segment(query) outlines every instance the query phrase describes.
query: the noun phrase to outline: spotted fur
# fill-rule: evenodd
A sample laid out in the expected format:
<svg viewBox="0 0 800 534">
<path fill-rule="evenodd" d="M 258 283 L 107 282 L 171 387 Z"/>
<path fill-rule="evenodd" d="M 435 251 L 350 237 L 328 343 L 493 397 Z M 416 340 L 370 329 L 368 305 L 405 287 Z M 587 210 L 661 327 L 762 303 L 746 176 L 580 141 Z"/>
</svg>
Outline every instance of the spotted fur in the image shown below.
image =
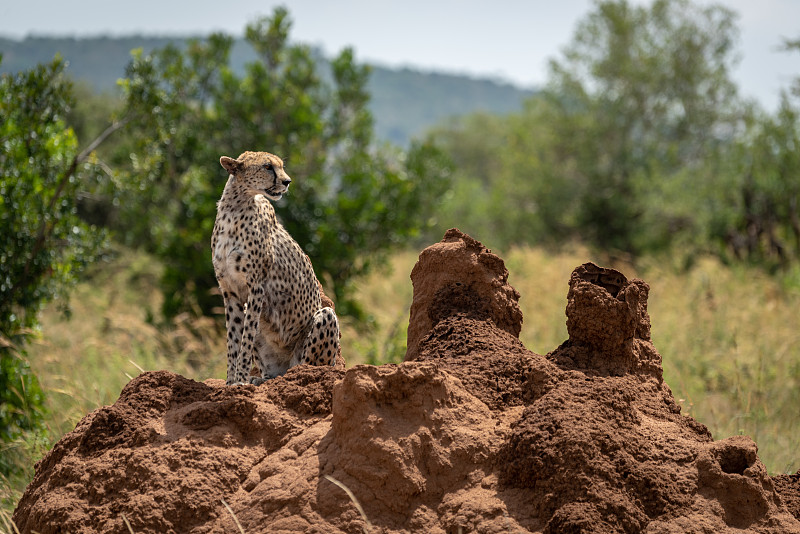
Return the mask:
<svg viewBox="0 0 800 534">
<path fill-rule="evenodd" d="M 285 172 L 283 161 L 276 156 L 265 152 L 244 152 L 236 160 L 224 155 L 219 162 L 231 174 L 218 204 L 216 220 L 211 242 L 214 269 L 225 304 L 227 338 L 227 384 L 258 383 L 282 374 L 291 367 L 299 364 L 334 365 L 339 345 L 339 327 L 336 315 L 330 307 L 322 307 L 319 285 L 310 260 L 278 220 L 270 200 L 278 200 L 288 189 L 291 179 Z M 258 363 L 262 378 L 249 379 L 254 357 Z"/>
</svg>

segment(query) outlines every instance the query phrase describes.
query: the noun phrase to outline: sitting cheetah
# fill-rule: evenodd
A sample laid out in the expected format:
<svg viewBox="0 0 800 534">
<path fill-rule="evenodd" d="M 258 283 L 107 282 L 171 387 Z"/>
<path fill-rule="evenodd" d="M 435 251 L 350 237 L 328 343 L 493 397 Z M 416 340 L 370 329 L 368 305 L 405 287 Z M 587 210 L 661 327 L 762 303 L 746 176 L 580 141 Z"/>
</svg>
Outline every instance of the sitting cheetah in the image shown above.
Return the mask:
<svg viewBox="0 0 800 534">
<path fill-rule="evenodd" d="M 224 299 L 226 314 L 227 344 L 227 385 L 249 383 L 254 354 L 257 358 L 262 378 L 254 377 L 251 382 L 257 384 L 286 372 L 291 367 L 299 364 L 334 365 L 339 345 L 339 324 L 333 309 L 321 305 L 320 287 L 309 259 L 277 219 L 271 200 L 279 200 L 288 189 L 291 179 L 286 173 L 281 159 L 267 152 L 244 152 L 237 160 L 223 155 L 219 162 L 230 174 L 217 208 L 217 215 L 211 243 L 215 273 Z"/>
</svg>

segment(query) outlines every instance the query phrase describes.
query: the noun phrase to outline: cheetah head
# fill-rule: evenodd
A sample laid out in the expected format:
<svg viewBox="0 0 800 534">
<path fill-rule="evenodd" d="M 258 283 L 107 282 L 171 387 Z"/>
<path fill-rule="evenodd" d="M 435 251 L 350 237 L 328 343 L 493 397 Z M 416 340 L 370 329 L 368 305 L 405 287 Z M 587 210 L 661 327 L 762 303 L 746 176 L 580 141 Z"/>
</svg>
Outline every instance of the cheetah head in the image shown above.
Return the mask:
<svg viewBox="0 0 800 534">
<path fill-rule="evenodd" d="M 288 190 L 291 179 L 285 171 L 283 161 L 275 155 L 265 152 L 248 152 L 243 153 L 236 159 L 225 156 L 220 157 L 220 164 L 253 195 L 261 194 L 274 201 L 279 200 Z"/>
</svg>

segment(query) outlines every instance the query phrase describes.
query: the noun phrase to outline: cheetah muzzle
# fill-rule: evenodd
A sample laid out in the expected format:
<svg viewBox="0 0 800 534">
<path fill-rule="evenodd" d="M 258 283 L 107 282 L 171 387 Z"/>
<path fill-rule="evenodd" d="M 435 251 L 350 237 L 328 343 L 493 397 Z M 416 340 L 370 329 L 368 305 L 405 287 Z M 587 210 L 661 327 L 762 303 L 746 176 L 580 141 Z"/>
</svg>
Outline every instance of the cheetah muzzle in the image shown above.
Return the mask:
<svg viewBox="0 0 800 534">
<path fill-rule="evenodd" d="M 310 260 L 278 220 L 270 200 L 277 201 L 287 192 L 291 181 L 280 158 L 267 152 L 244 152 L 236 160 L 223 155 L 219 162 L 230 174 L 218 205 L 211 245 L 214 269 L 225 304 L 227 339 L 227 384 L 258 383 L 283 374 L 291 367 L 299 364 L 334 365 L 339 346 L 339 328 L 337 316 L 330 307 L 322 307 L 319 285 Z M 261 376 L 249 379 L 254 358 L 258 363 Z"/>
</svg>

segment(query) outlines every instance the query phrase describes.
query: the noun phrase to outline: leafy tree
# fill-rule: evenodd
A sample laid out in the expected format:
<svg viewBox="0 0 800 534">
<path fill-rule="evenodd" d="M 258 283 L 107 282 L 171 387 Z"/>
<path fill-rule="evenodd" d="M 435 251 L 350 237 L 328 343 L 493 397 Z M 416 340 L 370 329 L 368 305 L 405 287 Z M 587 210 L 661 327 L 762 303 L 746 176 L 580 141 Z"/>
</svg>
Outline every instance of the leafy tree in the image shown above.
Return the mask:
<svg viewBox="0 0 800 534">
<path fill-rule="evenodd" d="M 567 170 L 552 177 L 571 183 L 577 203 L 577 225 L 582 236 L 599 246 L 634 252 L 653 245 L 650 240 L 654 225 L 662 225 L 669 235 L 692 222 L 674 218 L 658 189 L 669 186 L 671 179 L 700 172 L 709 154 L 713 154 L 719 145 L 730 138 L 735 117 L 736 90 L 730 76 L 737 33 L 732 12 L 720 6 L 700 6 L 685 0 L 655 0 L 649 7 L 632 5 L 625 0 L 599 1 L 595 9 L 579 25 L 561 60 L 551 61 L 551 76 L 546 95 L 556 110 L 553 119 L 558 152 L 567 155 L 567 160 L 558 164 Z"/>
<path fill-rule="evenodd" d="M 208 247 L 216 209 L 227 176 L 217 162 L 221 155 L 237 156 L 245 150 L 267 150 L 283 157 L 294 180 L 289 199 L 279 202 L 277 210 L 286 227 L 311 258 L 320 279 L 331 285 L 341 313 L 356 313 L 348 299 L 351 279 L 367 272 L 387 251 L 414 236 L 429 224 L 435 199 L 446 185 L 447 163 L 431 145 L 416 144 L 406 153 L 374 147 L 372 118 L 367 108 L 369 97 L 365 90 L 369 69 L 356 64 L 351 50 L 344 50 L 332 63 L 330 72 L 321 72 L 308 47 L 288 43 L 290 24 L 287 10 L 278 7 L 271 18 L 260 19 L 246 27 L 246 37 L 259 59 L 246 65 L 244 76 L 237 76 L 230 67 L 231 38 L 218 34 L 190 43 L 185 52 L 171 45 L 147 56 L 137 51 L 128 67 L 123 85 L 133 123 L 132 142 L 125 157 L 131 162 L 120 183 L 130 187 L 122 202 L 129 240 L 154 250 L 167 265 L 162 287 L 165 295 L 164 313 L 167 317 L 186 310 L 208 314 L 220 301 L 209 291 L 216 286 Z"/>
<path fill-rule="evenodd" d="M 710 237 L 725 246 L 737 259 L 755 262 L 771 268 L 786 268 L 800 259 L 800 149 L 800 108 L 789 92 L 783 91 L 778 111 L 773 116 L 751 109 L 744 117 L 744 131 L 725 152 L 727 168 L 714 181 L 719 193 L 724 200 L 714 211 L 710 226 Z M 800 41 L 793 46 L 800 50 Z"/>
<path fill-rule="evenodd" d="M 732 12 L 717 6 L 697 6 L 686 0 L 657 0 L 649 6 L 636 6 L 624 0 L 597 1 L 593 10 L 582 20 L 560 58 L 551 62 L 547 89 L 530 99 L 521 113 L 500 118 L 477 115 L 456 121 L 434 132 L 433 137 L 456 164 L 454 194 L 444 213 L 462 216 L 469 224 L 488 233 L 498 246 L 524 242 L 558 244 L 575 238 L 600 248 L 638 253 L 666 247 L 678 240 L 705 237 L 705 203 L 716 193 L 706 188 L 727 164 L 723 153 L 741 130 L 741 111 L 730 75 L 736 31 Z M 470 197 L 470 210 L 461 209 L 462 197 Z"/>
<path fill-rule="evenodd" d="M 800 52 L 800 37 L 795 39 L 784 39 L 784 47 L 785 51 L 792 52 Z M 790 90 L 792 94 L 796 97 L 800 98 L 800 75 L 794 79 Z"/>
<path fill-rule="evenodd" d="M 540 243 L 545 239 L 558 239 L 552 232 L 555 226 L 547 228 L 553 211 L 561 218 L 563 205 L 550 180 L 544 179 L 548 167 L 544 164 L 550 157 L 549 127 L 543 107 L 546 103 L 539 97 L 528 101 L 521 113 L 504 117 L 495 116 L 481 113 L 457 118 L 430 132 L 429 139 L 442 149 L 455 164 L 452 190 L 441 207 L 439 235 L 443 229 L 456 226 L 494 247 L 501 247 L 533 241 Z M 546 194 L 538 188 L 550 188 Z M 546 199 L 539 205 L 535 199 Z"/>
<path fill-rule="evenodd" d="M 43 304 L 55 298 L 66 299 L 65 290 L 87 263 L 94 260 L 104 237 L 103 232 L 82 222 L 76 215 L 75 197 L 83 177 L 92 173 L 92 165 L 83 165 L 94 147 L 78 154 L 75 134 L 64 124 L 71 105 L 71 85 L 63 76 L 63 62 L 58 58 L 51 63 L 27 71 L 0 76 L 0 181 L 0 328 L 0 440 L 13 440 L 23 432 L 38 429 L 41 420 L 42 390 L 24 360 L 24 343 L 37 325 L 38 314 Z"/>
<path fill-rule="evenodd" d="M 499 154 L 503 147 L 502 121 L 497 117 L 482 112 L 467 116 L 451 118 L 445 123 L 429 132 L 427 138 L 445 152 L 454 164 L 453 189 L 441 205 L 440 226 L 432 231 L 430 239 L 435 240 L 441 237 L 443 231 L 454 226 L 480 239 L 496 232 L 497 226 L 491 209 L 492 201 L 489 193 L 491 184 L 495 183 L 499 165 Z"/>
</svg>

